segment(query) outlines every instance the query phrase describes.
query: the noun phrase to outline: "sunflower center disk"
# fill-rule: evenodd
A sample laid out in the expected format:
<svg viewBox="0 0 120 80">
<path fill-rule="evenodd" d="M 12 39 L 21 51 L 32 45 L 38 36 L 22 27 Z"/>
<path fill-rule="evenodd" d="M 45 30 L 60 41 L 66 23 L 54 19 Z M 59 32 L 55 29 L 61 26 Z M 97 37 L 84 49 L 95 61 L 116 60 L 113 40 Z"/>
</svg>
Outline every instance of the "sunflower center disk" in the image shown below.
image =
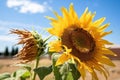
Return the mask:
<svg viewBox="0 0 120 80">
<path fill-rule="evenodd" d="M 82 53 L 90 53 L 88 52 L 92 51 L 93 47 L 93 41 L 91 35 L 88 33 L 86 33 L 88 32 L 82 29 L 76 29 L 72 31 L 71 34 L 71 39 L 74 47 Z"/>
<path fill-rule="evenodd" d="M 93 38 L 87 31 L 82 29 L 83 28 L 74 27 L 70 27 L 66 29 L 65 30 L 65 31 L 62 36 L 62 43 L 68 47 L 68 48 L 72 48 L 72 53 L 71 51 L 72 55 L 73 55 L 77 57 L 82 60 L 87 60 L 91 58 L 92 56 L 92 52 L 93 52 L 95 47 L 95 43 Z"/>
</svg>

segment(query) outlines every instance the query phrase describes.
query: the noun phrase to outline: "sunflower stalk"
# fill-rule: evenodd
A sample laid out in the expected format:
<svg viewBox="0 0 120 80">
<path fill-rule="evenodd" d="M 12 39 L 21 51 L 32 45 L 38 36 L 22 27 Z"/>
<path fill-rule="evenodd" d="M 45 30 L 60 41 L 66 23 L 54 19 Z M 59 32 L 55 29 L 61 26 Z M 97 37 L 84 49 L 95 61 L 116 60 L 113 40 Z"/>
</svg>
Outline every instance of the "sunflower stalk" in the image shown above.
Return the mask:
<svg viewBox="0 0 120 80">
<path fill-rule="evenodd" d="M 45 53 L 44 51 L 46 47 L 46 42 L 47 40 L 44 42 L 41 37 L 41 35 L 40 35 L 34 31 L 33 34 L 34 38 L 35 37 L 37 41 L 38 51 L 38 53 L 36 57 L 35 68 L 33 69 L 37 69 L 39 65 L 40 56 Z M 37 73 L 35 72 L 34 71 L 32 80 L 35 80 L 36 76 Z"/>
<path fill-rule="evenodd" d="M 38 56 L 37 56 L 35 65 L 35 69 L 37 69 L 39 64 L 40 57 Z M 35 80 L 36 76 L 36 72 L 34 72 L 33 75 L 33 79 L 31 80 Z"/>
<path fill-rule="evenodd" d="M 43 49 L 45 48 L 40 48 L 40 50 L 38 52 L 38 56 L 36 58 L 35 64 L 35 68 L 33 69 L 37 69 L 40 64 L 39 63 L 40 57 L 43 53 L 44 55 L 44 50 Z M 36 76 L 36 72 L 34 72 L 33 75 L 33 79 L 31 80 L 35 80 Z"/>
</svg>

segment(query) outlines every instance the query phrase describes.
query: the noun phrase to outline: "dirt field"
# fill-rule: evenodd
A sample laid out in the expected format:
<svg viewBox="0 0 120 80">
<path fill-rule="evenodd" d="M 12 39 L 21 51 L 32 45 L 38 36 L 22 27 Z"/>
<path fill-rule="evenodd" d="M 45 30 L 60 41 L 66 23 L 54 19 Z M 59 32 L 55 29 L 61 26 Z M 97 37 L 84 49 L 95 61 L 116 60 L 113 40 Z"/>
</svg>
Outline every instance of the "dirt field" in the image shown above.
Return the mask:
<svg viewBox="0 0 120 80">
<path fill-rule="evenodd" d="M 15 60 L 9 59 L 10 58 L 6 59 L 0 59 L 0 73 L 7 72 L 13 72 L 17 69 L 19 68 L 11 65 L 15 63 Z M 109 80 L 120 80 L 120 60 L 113 60 L 113 61 L 116 65 L 116 67 L 112 68 L 110 67 L 106 68 L 110 71 L 110 75 L 108 79 Z M 41 59 L 40 62 L 41 66 L 49 66 L 51 63 L 52 62 L 48 59 Z M 47 76 L 44 80 L 54 80 L 54 78 L 53 74 L 51 74 Z M 102 76 L 98 74 L 98 76 L 100 79 L 98 80 L 104 80 L 106 79 Z M 86 80 L 91 80 L 90 74 L 87 74 Z M 83 79 L 78 79 L 81 80 Z"/>
</svg>

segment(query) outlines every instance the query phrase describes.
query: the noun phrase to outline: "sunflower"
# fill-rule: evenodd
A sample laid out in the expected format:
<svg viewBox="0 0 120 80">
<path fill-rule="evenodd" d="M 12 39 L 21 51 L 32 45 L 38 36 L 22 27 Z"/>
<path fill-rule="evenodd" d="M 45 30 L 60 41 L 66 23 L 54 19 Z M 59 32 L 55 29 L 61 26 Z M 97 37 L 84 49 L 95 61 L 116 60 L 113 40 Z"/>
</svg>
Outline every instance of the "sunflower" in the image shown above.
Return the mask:
<svg viewBox="0 0 120 80">
<path fill-rule="evenodd" d="M 103 31 L 109 26 L 109 23 L 103 25 L 102 23 L 104 22 L 105 18 L 106 17 L 103 17 L 95 21 L 93 21 L 93 19 L 96 13 L 95 12 L 93 13 L 87 10 L 89 9 L 87 7 L 84 12 L 79 19 L 78 16 L 74 9 L 73 4 L 71 4 L 68 11 L 65 7 L 61 8 L 61 9 L 63 16 L 58 15 L 58 13 L 56 12 L 54 12 L 56 19 L 48 16 L 46 17 L 52 22 L 50 23 L 53 27 L 52 28 L 48 28 L 48 32 L 57 37 L 58 39 L 58 41 L 53 41 L 51 46 L 49 47 L 55 50 L 54 51 L 58 52 L 62 51 L 63 48 L 64 50 L 64 51 L 62 55 L 59 58 L 56 63 L 56 65 L 60 65 L 69 60 L 70 59 L 77 63 L 77 68 L 79 71 L 83 79 L 84 80 L 86 75 L 86 71 L 88 71 L 91 75 L 93 80 L 98 80 L 98 78 L 96 72 L 97 71 L 98 71 L 103 74 L 107 78 L 109 74 L 107 70 L 105 69 L 104 65 L 115 66 L 111 61 L 106 55 L 111 55 L 115 56 L 115 54 L 110 50 L 105 47 L 105 45 L 111 45 L 112 43 L 102 38 L 105 36 L 111 33 L 112 31 L 107 32 Z M 62 48 L 60 48 L 57 50 L 56 51 L 56 47 L 59 46 L 61 45 Z M 56 43 L 57 42 L 59 43 Z M 60 45 L 57 45 L 58 44 Z M 58 51 L 59 50 L 61 51 Z"/>
<path fill-rule="evenodd" d="M 35 59 L 36 57 L 37 56 L 38 56 L 39 49 L 40 47 L 38 43 L 39 41 L 37 40 L 41 40 L 39 36 L 35 34 L 38 34 L 35 32 L 31 32 L 26 30 L 22 30 L 14 29 L 10 31 L 12 32 L 10 33 L 13 33 L 19 35 L 20 39 L 21 40 L 17 43 L 19 44 L 23 44 L 23 48 L 19 51 L 19 53 L 15 55 L 18 60 L 19 58 L 20 62 L 20 63 L 24 63 L 29 62 Z"/>
</svg>

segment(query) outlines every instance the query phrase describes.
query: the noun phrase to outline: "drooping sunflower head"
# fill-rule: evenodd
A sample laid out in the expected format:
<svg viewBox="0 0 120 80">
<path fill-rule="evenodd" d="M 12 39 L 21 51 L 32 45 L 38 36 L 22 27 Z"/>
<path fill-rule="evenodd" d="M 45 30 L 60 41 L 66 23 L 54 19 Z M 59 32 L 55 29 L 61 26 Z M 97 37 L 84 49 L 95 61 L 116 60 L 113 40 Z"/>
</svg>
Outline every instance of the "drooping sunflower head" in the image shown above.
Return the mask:
<svg viewBox="0 0 120 80">
<path fill-rule="evenodd" d="M 73 59 L 77 64 L 78 62 L 78 69 L 81 74 L 84 80 L 85 76 L 85 71 L 87 70 L 92 74 L 93 78 L 97 78 L 94 80 L 97 80 L 98 79 L 96 74 L 95 71 L 96 70 L 97 70 L 103 73 L 107 79 L 107 74 L 106 70 L 103 65 L 104 64 L 111 65 L 109 66 L 114 66 L 114 65 L 109 59 L 106 55 L 115 55 L 114 53 L 105 47 L 105 45 L 113 44 L 108 41 L 102 38 L 105 36 L 111 33 L 111 31 L 107 32 L 103 31 L 109 26 L 109 23 L 103 25 L 102 23 L 103 23 L 105 19 L 104 17 L 99 19 L 95 21 L 93 21 L 93 19 L 96 13 L 92 13 L 88 11 L 88 8 L 86 8 L 86 9 L 79 19 L 78 16 L 76 12 L 74 11 L 73 4 L 71 4 L 68 11 L 65 7 L 64 9 L 64 7 L 61 9 L 63 16 L 58 15 L 56 12 L 54 12 L 57 19 L 55 19 L 51 17 L 47 17 L 50 21 L 51 19 L 51 24 L 53 27 L 48 29 L 48 32 L 52 34 L 53 35 L 58 37 L 58 39 L 57 43 L 53 41 L 51 46 L 49 47 L 55 50 L 53 51 L 59 52 L 61 52 L 56 50 L 57 44 L 60 43 L 64 46 L 60 46 L 62 47 L 65 46 L 69 49 L 72 49 L 71 52 L 65 52 L 67 51 L 66 49 L 56 63 L 56 65 L 58 65 L 62 64 L 69 59 Z M 59 48 L 59 50 L 62 50 L 64 48 Z"/>
<path fill-rule="evenodd" d="M 38 34 L 35 32 L 31 32 L 26 30 L 22 30 L 15 29 L 11 30 L 11 34 L 12 33 L 19 35 L 20 42 L 19 40 L 18 44 L 23 44 L 23 47 L 20 51 L 16 56 L 19 60 L 22 60 L 19 62 L 24 63 L 29 62 L 35 59 L 36 57 L 37 55 L 38 57 L 38 53 L 40 46 L 38 43 L 40 43 L 37 41 L 41 39 L 41 37 L 35 34 Z"/>
</svg>

